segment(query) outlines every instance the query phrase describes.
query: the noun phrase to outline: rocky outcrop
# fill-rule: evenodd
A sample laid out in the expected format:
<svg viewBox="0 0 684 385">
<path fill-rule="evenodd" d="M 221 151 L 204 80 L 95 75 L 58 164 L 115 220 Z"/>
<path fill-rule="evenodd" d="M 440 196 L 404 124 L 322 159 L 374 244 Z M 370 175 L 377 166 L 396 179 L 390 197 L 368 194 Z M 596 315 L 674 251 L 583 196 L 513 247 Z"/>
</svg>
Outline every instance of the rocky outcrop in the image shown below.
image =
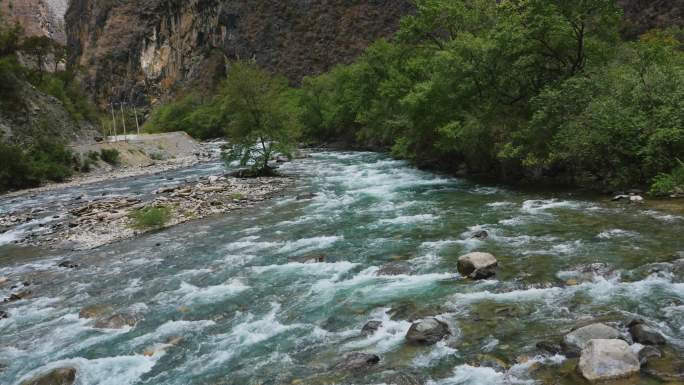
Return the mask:
<svg viewBox="0 0 684 385">
<path fill-rule="evenodd" d="M 492 254 L 480 252 L 473 252 L 459 257 L 457 268 L 459 273 L 464 276 L 474 279 L 485 279 L 495 275 L 495 269 L 499 263 Z"/>
<path fill-rule="evenodd" d="M 120 100 L 143 104 L 165 93 L 174 84 L 196 82 L 210 86 L 215 83 L 216 76 L 223 74 L 227 59 L 253 59 L 262 67 L 284 75 L 296 84 L 303 76 L 324 72 L 337 63 L 352 61 L 372 42 L 382 37 L 390 37 L 397 29 L 400 18 L 413 8 L 409 0 L 389 0 L 367 1 L 359 0 L 314 2 L 297 0 L 276 1 L 258 0 L 192 0 L 184 2 L 171 2 L 159 0 L 135 1 L 73 0 L 67 13 L 68 46 L 73 50 L 69 63 L 86 67 L 86 84 L 99 101 Z"/>
<path fill-rule="evenodd" d="M 76 369 L 72 368 L 57 368 L 45 373 L 39 375 L 33 378 L 21 382 L 21 385 L 70 385 L 74 383 L 76 378 Z"/>
<path fill-rule="evenodd" d="M 26 36 L 46 36 L 62 45 L 66 45 L 66 32 L 64 18 L 69 0 L 15 0 L 13 1 L 4 1 L 0 2 L 0 13 L 11 21 L 20 23 Z"/>
<path fill-rule="evenodd" d="M 639 372 L 640 368 L 640 363 L 637 355 L 633 352 L 625 341 L 614 339 L 593 339 L 587 343 L 586 347 L 582 351 L 579 363 L 579 370 L 586 379 L 593 382 L 611 380 L 629 377 Z"/>
<path fill-rule="evenodd" d="M 336 370 L 350 370 L 354 371 L 359 370 L 364 370 L 369 368 L 379 363 L 380 359 L 378 355 L 373 354 L 363 353 L 351 353 L 344 357 L 335 367 Z"/>
<path fill-rule="evenodd" d="M 416 345 L 432 345 L 450 335 L 451 333 L 447 324 L 434 318 L 428 318 L 423 320 L 413 323 L 409 329 L 405 337 L 408 343 Z"/>
<path fill-rule="evenodd" d="M 601 323 L 595 323 L 577 329 L 565 335 L 563 342 L 564 349 L 569 356 L 575 356 L 586 347 L 589 342 L 594 339 L 618 339 L 621 335 L 619 331 L 611 327 Z"/>
</svg>

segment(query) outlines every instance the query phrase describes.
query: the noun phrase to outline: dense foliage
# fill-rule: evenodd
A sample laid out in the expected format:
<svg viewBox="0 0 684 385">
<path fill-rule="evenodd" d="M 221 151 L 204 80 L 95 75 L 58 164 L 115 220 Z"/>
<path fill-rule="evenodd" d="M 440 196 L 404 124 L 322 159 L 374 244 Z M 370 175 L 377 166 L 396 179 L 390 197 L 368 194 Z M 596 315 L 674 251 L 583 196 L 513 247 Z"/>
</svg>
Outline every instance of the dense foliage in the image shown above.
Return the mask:
<svg viewBox="0 0 684 385">
<path fill-rule="evenodd" d="M 48 138 L 40 138 L 28 147 L 0 143 L 0 191 L 5 191 L 15 189 L 34 187 L 46 181 L 63 181 L 71 175 L 74 169 L 78 167 L 78 163 L 72 152 L 62 144 Z"/>
<path fill-rule="evenodd" d="M 394 154 L 422 165 L 453 170 L 466 168 L 470 173 L 486 173 L 513 180 L 537 181 L 547 179 L 574 184 L 615 188 L 645 184 L 660 173 L 671 172 L 677 165 L 675 158 L 684 154 L 684 53 L 676 31 L 654 31 L 633 42 L 622 41 L 618 34 L 622 14 L 611 0 L 527 0 L 494 2 L 486 0 L 419 0 L 417 13 L 404 19 L 395 42 L 377 41 L 357 62 L 304 81 L 301 93 L 302 122 L 309 137 L 321 141 L 340 140 L 391 148 Z"/>
<path fill-rule="evenodd" d="M 613 0 L 416 0 L 417 13 L 404 18 L 395 39 L 375 42 L 355 63 L 335 67 L 327 73 L 305 79 L 296 91 L 279 84 L 280 99 L 269 90 L 269 100 L 288 99 L 292 102 L 283 109 L 286 117 L 296 116 L 307 142 L 339 142 L 367 147 L 391 149 L 393 154 L 422 166 L 483 175 L 515 182 L 548 182 L 607 189 L 617 189 L 659 183 L 653 190 L 663 194 L 665 186 L 680 188 L 677 157 L 684 158 L 684 56 L 681 29 L 650 32 L 631 42 L 620 37 L 623 16 Z M 236 90 L 229 99 L 227 93 L 204 100 L 192 94 L 158 110 L 150 124 L 158 130 L 184 130 L 200 138 L 228 135 L 256 141 L 250 129 L 261 130 L 249 115 L 250 103 Z M 228 113 L 231 108 L 244 109 L 246 115 Z M 252 82 L 265 81 L 257 75 Z M 223 87 L 235 81 L 235 75 Z"/>
<path fill-rule="evenodd" d="M 217 103 L 226 122 L 226 134 L 230 142 L 228 150 L 223 153 L 224 160 L 228 163 L 238 161 L 241 166 L 249 165 L 256 175 L 270 174 L 268 162 L 276 152 L 289 156 L 294 146 L 297 135 L 292 106 L 288 103 L 289 89 L 286 79 L 279 77 L 275 77 L 249 63 L 235 63 L 232 67 L 217 99 Z"/>
<path fill-rule="evenodd" d="M 185 131 L 193 137 L 199 139 L 207 139 L 221 137 L 224 135 L 224 123 L 221 119 L 221 114 L 212 97 L 204 99 L 197 93 L 192 93 L 181 97 L 175 101 L 162 105 L 154 111 L 151 117 L 144 125 L 144 129 L 149 132 L 166 132 Z"/>
<path fill-rule="evenodd" d="M 298 138 L 297 121 L 298 99 L 284 78 L 272 75 L 247 62 L 234 62 L 231 67 L 227 77 L 218 88 L 216 94 L 202 98 L 196 93 L 190 93 L 173 102 L 165 104 L 156 109 L 144 127 L 146 131 L 156 132 L 184 131 L 196 138 L 203 139 L 222 137 L 229 139 L 230 145 L 222 156 L 227 163 L 237 162 L 242 166 L 249 165 L 254 175 L 269 174 L 268 162 L 275 153 L 287 155 L 291 152 Z"/>
</svg>

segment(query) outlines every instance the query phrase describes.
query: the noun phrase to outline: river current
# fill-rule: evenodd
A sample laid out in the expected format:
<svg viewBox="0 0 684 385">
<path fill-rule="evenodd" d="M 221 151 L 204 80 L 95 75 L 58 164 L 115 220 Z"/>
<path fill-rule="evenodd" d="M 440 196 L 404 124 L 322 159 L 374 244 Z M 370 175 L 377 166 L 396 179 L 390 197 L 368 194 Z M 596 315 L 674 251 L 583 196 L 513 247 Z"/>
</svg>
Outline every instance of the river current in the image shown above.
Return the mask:
<svg viewBox="0 0 684 385">
<path fill-rule="evenodd" d="M 10 317 L 0 320 L 0 384 L 14 384 L 51 368 L 68 366 L 77 368 L 77 384 L 229 384 L 233 385 L 330 384 L 384 384 L 397 371 L 417 373 L 427 385 L 535 384 L 552 377 L 556 384 L 583 384 L 575 374 L 565 374 L 567 358 L 538 351 L 535 343 L 556 338 L 588 318 L 620 323 L 637 315 L 658 326 L 672 349 L 684 349 L 684 282 L 675 273 L 644 269 L 644 265 L 684 258 L 684 217 L 636 205 L 568 194 L 519 192 L 421 171 L 382 155 L 358 152 L 316 152 L 309 158 L 285 164 L 281 171 L 298 176 L 293 191 L 255 207 L 179 226 L 85 252 L 44 253 L 39 256 L 16 258 L 17 249 L 0 245 L 0 277 L 30 282 L 34 297 L 0 306 Z M 453 334 L 449 340 L 425 347 L 408 346 L 403 339 L 414 317 L 436 316 L 448 324 Z M 473 250 L 493 253 L 501 263 L 495 278 L 481 281 L 466 280 L 456 272 L 457 257 Z M 79 318 L 79 311 L 86 306 L 106 307 L 113 313 L 133 315 L 138 324 L 121 329 L 98 329 L 90 319 Z M 353 351 L 377 354 L 381 361 L 369 370 L 357 372 L 336 371 L 334 365 Z M 116 187 L 145 193 L 164 178 L 156 175 L 116 183 Z M 379 271 L 386 263 L 402 263 L 409 271 L 396 275 L 383 275 Z M 181 171 L 184 176 L 219 172 L 216 164 Z M 64 198 L 98 192 L 93 186 L 64 190 Z M 370 320 L 383 321 L 376 333 L 361 336 L 360 329 Z M 29 204 L 51 208 L 60 193 L 50 199 L 37 197 Z M 605 264 L 588 278 L 580 266 L 592 263 Z M 64 258 L 80 264 L 78 270 L 55 267 Z M 482 360 L 500 360 L 503 367 L 479 367 Z M 3 211 L 27 203 L 2 201 Z M 471 236 L 482 229 L 490 235 L 482 241 Z M 643 376 L 640 384 L 661 384 L 656 379 Z M 296 200 L 296 194 L 315 193 L 314 198 Z M 12 290 L 2 285 L 0 292 L 6 298 Z"/>
</svg>

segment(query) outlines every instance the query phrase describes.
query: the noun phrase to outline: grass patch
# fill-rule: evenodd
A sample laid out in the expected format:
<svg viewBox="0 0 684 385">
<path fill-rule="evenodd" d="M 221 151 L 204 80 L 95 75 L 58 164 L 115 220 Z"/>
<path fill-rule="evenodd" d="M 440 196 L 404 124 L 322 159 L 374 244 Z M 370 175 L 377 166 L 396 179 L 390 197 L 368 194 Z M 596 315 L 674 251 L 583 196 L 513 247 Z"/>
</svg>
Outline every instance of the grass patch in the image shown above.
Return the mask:
<svg viewBox="0 0 684 385">
<path fill-rule="evenodd" d="M 171 214 L 171 208 L 163 206 L 161 207 L 151 207 L 139 209 L 130 214 L 130 218 L 134 221 L 132 227 L 142 230 L 157 229 L 164 227 L 169 221 Z"/>
<path fill-rule="evenodd" d="M 100 158 L 107 163 L 111 164 L 112 165 L 118 165 L 120 161 L 120 154 L 118 150 L 114 149 L 101 149 L 100 154 Z"/>
<path fill-rule="evenodd" d="M 234 200 L 240 200 L 244 199 L 244 195 L 240 193 L 233 193 L 229 195 L 228 198 Z"/>
</svg>

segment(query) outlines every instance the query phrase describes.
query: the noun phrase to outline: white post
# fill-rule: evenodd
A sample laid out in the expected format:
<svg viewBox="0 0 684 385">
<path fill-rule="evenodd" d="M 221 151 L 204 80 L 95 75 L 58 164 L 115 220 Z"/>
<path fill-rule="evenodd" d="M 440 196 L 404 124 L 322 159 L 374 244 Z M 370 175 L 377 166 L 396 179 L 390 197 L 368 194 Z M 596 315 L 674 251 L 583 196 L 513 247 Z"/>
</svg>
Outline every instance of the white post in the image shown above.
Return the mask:
<svg viewBox="0 0 684 385">
<path fill-rule="evenodd" d="M 126 134 L 126 129 L 124 112 L 123 107 L 124 102 L 121 102 L 120 105 L 121 112 L 122 118 L 123 131 L 124 135 L 124 140 L 127 141 Z"/>
<path fill-rule="evenodd" d="M 113 122 L 113 123 L 114 141 L 116 142 L 117 140 L 116 123 L 114 111 L 113 102 L 111 104 L 111 110 Z"/>
<path fill-rule="evenodd" d="M 135 104 L 133 106 L 135 117 L 137 131 L 137 135 L 140 135 L 139 128 L 139 124 L 138 120 L 136 107 Z"/>
</svg>

